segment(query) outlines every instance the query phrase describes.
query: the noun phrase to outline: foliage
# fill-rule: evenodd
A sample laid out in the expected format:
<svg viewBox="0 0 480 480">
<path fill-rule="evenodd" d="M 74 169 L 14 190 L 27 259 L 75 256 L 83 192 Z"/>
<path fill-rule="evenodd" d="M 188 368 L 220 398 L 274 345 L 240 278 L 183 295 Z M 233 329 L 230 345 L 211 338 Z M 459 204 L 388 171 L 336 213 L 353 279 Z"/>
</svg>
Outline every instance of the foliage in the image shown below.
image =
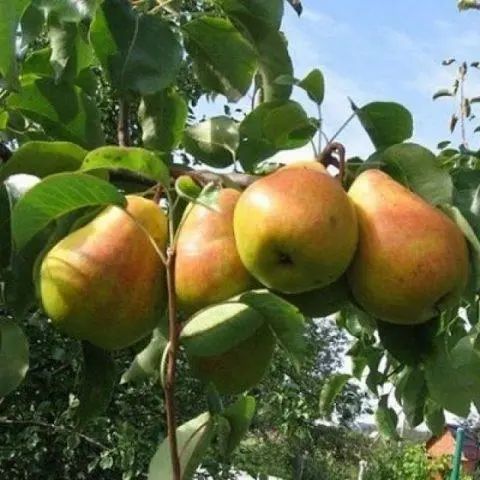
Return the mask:
<svg viewBox="0 0 480 480">
<path fill-rule="evenodd" d="M 343 146 L 331 142 L 318 159 L 324 166 L 337 167 L 337 179 L 346 190 L 362 171 L 377 167 L 450 216 L 469 242 L 469 281 L 457 303 L 444 308 L 439 303 L 435 317 L 419 325 L 402 326 L 385 323 L 361 309 L 349 290 L 336 318 L 337 325 L 355 339 L 349 351 L 353 366 L 352 375 L 334 376 L 343 335 L 333 335 L 304 316 L 293 300 L 259 286 L 204 310 L 193 334 L 182 336 L 177 322 L 190 319 L 175 307 L 175 247 L 186 203 L 192 201 L 215 211 L 218 192 L 223 185 L 241 189 L 278 168 L 264 165 L 275 153 L 300 147 L 323 135 L 321 118 L 311 118 L 302 105 L 290 98 L 294 88 L 302 88 L 319 111 L 329 85 L 316 67 L 303 80 L 295 77 L 286 39 L 281 31 L 284 1 L 248 2 L 241 0 L 206 2 L 101 0 L 25 0 L 0 3 L 0 135 L 4 164 L 0 166 L 0 277 L 4 314 L 0 321 L 0 405 L 9 447 L 1 454 L 7 470 L 21 478 L 28 470 L 29 455 L 43 463 L 62 461 L 58 471 L 62 478 L 87 475 L 89 470 L 104 470 L 127 479 L 143 474 L 149 461 L 149 478 L 190 476 L 200 463 L 222 470 L 235 463 L 235 449 L 249 430 L 252 450 L 239 464 L 268 444 L 272 457 L 258 462 L 278 468 L 275 440 L 284 448 L 296 445 L 281 468 L 306 478 L 321 478 L 344 453 L 329 456 L 318 445 L 317 413 L 329 417 L 331 412 L 346 426 L 361 409 L 361 398 L 351 379 L 363 380 L 380 401 L 375 415 L 382 435 L 396 437 L 397 413 L 389 406 L 385 385 L 390 382 L 411 426 L 425 421 L 434 433 L 444 426 L 444 409 L 465 417 L 478 398 L 480 254 L 479 152 L 467 149 L 465 140 L 458 150 L 435 153 L 412 141 L 413 115 L 404 107 L 392 101 L 374 101 L 362 106 L 350 105 L 376 150 L 369 159 L 352 158 L 345 162 Z M 39 266 L 50 247 L 94 217 L 107 204 L 125 207 L 125 191 L 154 198 L 169 216 L 169 248 L 157 252 L 165 266 L 170 301 L 159 309 L 154 338 L 113 354 L 58 335 L 44 320 L 39 295 Z M 258 355 L 270 362 L 262 341 L 268 336 L 277 348 L 271 376 L 240 396 L 219 395 L 212 385 L 200 385 L 183 352 L 188 350 L 220 370 L 230 361 L 231 369 L 249 363 L 254 370 Z M 226 98 L 225 115 L 198 121 L 193 109 L 200 95 Z M 398 472 L 418 474 L 419 454 L 409 450 Z M 251 108 L 241 119 L 233 115 L 231 105 L 250 97 Z M 69 446 L 54 459 L 45 442 Z M 289 211 L 311 209 L 292 200 Z M 131 427 L 143 413 L 145 417 L 140 431 Z M 178 428 L 173 407 L 176 395 L 179 399 Z M 287 1 L 301 15 L 301 1 Z M 140 277 L 125 289 L 142 286 Z M 278 255 L 287 265 L 292 258 Z M 161 421 L 167 413 L 167 430 Z M 48 436 L 40 442 L 40 430 Z M 172 447 L 176 438 L 181 448 Z"/>
</svg>

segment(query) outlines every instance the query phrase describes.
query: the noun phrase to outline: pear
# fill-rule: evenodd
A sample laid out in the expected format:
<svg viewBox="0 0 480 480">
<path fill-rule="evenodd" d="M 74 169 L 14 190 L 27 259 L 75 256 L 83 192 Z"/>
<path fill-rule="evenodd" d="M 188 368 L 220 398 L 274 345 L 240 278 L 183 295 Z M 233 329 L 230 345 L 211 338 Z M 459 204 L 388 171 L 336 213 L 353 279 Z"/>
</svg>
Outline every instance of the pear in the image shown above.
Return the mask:
<svg viewBox="0 0 480 480">
<path fill-rule="evenodd" d="M 437 315 L 445 307 L 454 304 L 466 285 L 469 271 L 467 242 L 461 231 L 448 216 L 378 169 L 371 169 L 360 174 L 352 184 L 348 193 L 356 207 L 359 224 L 359 246 L 348 272 L 348 280 L 354 298 L 365 311 L 381 320 L 393 323 L 410 325 L 423 323 Z"/>
<path fill-rule="evenodd" d="M 67 235 L 47 253 L 41 263 L 37 280 L 38 290 L 45 313 L 49 316 L 54 326 L 71 337 L 87 341 L 106 350 L 117 350 L 131 345 L 149 333 L 158 323 L 157 313 L 167 305 L 165 267 L 146 231 L 161 251 L 165 252 L 168 236 L 167 217 L 154 201 L 131 195 L 127 197 L 126 211 L 116 206 L 109 206 L 85 226 Z"/>
<path fill-rule="evenodd" d="M 279 169 L 280 170 L 295 168 L 309 169 L 314 170 L 325 173 L 328 173 L 326 169 L 323 164 L 316 160 L 300 160 L 287 164 Z"/>
<path fill-rule="evenodd" d="M 211 210 L 199 204 L 190 205 L 185 212 L 186 217 L 178 235 L 175 274 L 175 286 L 179 306 L 184 312 L 191 314 L 209 305 L 223 301 L 253 287 L 255 283 L 252 277 L 244 266 L 238 254 L 236 247 L 233 228 L 233 216 L 235 206 L 242 192 L 229 188 L 224 188 L 219 193 L 217 203 L 218 211 Z"/>
<path fill-rule="evenodd" d="M 275 338 L 268 324 L 264 324 L 252 335 L 226 352 L 212 356 L 199 356 L 187 355 L 188 361 L 194 374 L 206 384 L 212 383 L 220 394 L 238 394 L 256 386 L 262 380 L 269 368 L 275 348 L 276 343 Z"/>
<path fill-rule="evenodd" d="M 254 182 L 241 195 L 234 212 L 234 229 L 236 244 L 241 260 L 253 276 L 265 286 L 282 293 L 299 293 L 324 287 L 336 281 L 346 270 L 355 252 L 358 238 L 358 226 L 354 207 L 338 181 L 318 168 L 283 168 Z"/>
</svg>

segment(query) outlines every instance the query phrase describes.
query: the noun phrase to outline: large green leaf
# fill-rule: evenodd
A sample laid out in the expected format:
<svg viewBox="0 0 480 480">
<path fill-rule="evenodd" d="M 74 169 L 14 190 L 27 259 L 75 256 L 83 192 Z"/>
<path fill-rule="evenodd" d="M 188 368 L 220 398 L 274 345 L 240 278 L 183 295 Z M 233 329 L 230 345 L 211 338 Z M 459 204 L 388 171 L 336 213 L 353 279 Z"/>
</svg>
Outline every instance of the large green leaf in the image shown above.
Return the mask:
<svg viewBox="0 0 480 480">
<path fill-rule="evenodd" d="M 211 442 L 215 430 L 212 418 L 209 413 L 205 412 L 177 428 L 176 434 L 181 470 L 181 480 L 189 480 L 197 468 Z M 174 480 L 168 438 L 165 438 L 158 448 L 150 463 L 149 467 L 148 480 Z"/>
<path fill-rule="evenodd" d="M 222 453 L 227 456 L 231 455 L 231 454 L 240 443 L 249 428 L 255 414 L 256 402 L 254 397 L 250 396 L 240 396 L 237 401 L 221 412 L 221 416 L 227 420 L 229 424 L 229 433 L 222 446 Z"/>
<path fill-rule="evenodd" d="M 336 374 L 329 377 L 326 381 L 322 388 L 320 395 L 319 405 L 319 409 L 322 414 L 326 416 L 330 415 L 333 409 L 335 400 L 342 390 L 347 383 L 352 377 L 348 374 Z"/>
<path fill-rule="evenodd" d="M 32 141 L 24 144 L 18 149 L 13 154 L 9 161 L 0 167 L 0 182 L 11 175 L 20 173 L 29 174 L 42 178 L 55 173 L 77 170 L 81 165 L 87 151 L 75 144 L 70 142 L 58 142 Z"/>
<path fill-rule="evenodd" d="M 82 342 L 83 358 L 82 387 L 79 396 L 79 405 L 75 413 L 75 419 L 78 426 L 83 426 L 90 420 L 95 417 L 100 415 L 107 408 L 112 396 L 116 380 L 115 362 L 111 353 L 94 346 L 87 342 Z"/>
<path fill-rule="evenodd" d="M 155 153 L 139 147 L 123 147 L 111 146 L 103 146 L 89 152 L 86 156 L 81 167 L 82 171 L 100 170 L 104 169 L 113 170 L 123 169 L 133 171 L 164 185 L 168 185 L 169 181 L 169 171 L 167 167 L 160 156 Z"/>
<path fill-rule="evenodd" d="M 216 0 L 231 20 L 238 25 L 247 30 L 250 35 L 256 40 L 263 37 L 267 33 L 272 30 L 277 31 L 280 27 L 284 11 L 284 0 L 270 0 L 267 2 L 263 0 Z"/>
<path fill-rule="evenodd" d="M 48 135 L 59 140 L 70 141 L 86 148 L 94 148 L 104 144 L 104 137 L 101 125 L 100 114 L 95 104 L 80 88 L 63 83 L 58 85 L 53 78 L 37 78 L 31 77 L 23 84 L 21 92 L 9 96 L 7 100 L 7 106 L 11 108 L 16 109 L 26 117 L 40 124 Z"/>
<path fill-rule="evenodd" d="M 233 302 L 215 305 L 205 309 L 194 315 L 183 328 L 180 335 L 180 341 L 188 355 L 197 356 L 213 356 L 220 355 L 230 350 L 253 335 L 264 323 L 264 319 L 261 313 L 244 303 Z"/>
<path fill-rule="evenodd" d="M 379 161 L 383 164 L 382 169 L 432 204 L 451 203 L 453 194 L 453 185 L 451 177 L 448 171 L 440 166 L 434 154 L 426 148 L 420 145 L 413 143 L 407 143 L 394 145 L 384 150 L 375 156 L 375 161 Z"/>
<path fill-rule="evenodd" d="M 29 44 L 37 38 L 42 32 L 43 27 L 45 23 L 45 18 L 43 13 L 32 1 L 27 7 L 23 13 L 20 24 L 21 28 L 22 48 Z"/>
<path fill-rule="evenodd" d="M 383 395 L 380 400 L 377 409 L 375 413 L 375 418 L 380 434 L 383 436 L 397 440 L 400 439 L 398 434 L 396 430 L 398 421 L 398 417 L 394 409 L 388 406 L 388 395 Z"/>
<path fill-rule="evenodd" d="M 78 22 L 92 16 L 95 8 L 102 0 L 33 0 L 33 4 L 44 12 L 45 16 L 48 16 L 55 13 L 62 22 Z"/>
<path fill-rule="evenodd" d="M 363 126 L 377 150 L 383 148 L 402 142 L 412 136 L 413 130 L 413 119 L 411 113 L 404 107 L 398 103 L 388 102 L 372 102 L 359 108 L 352 103 L 352 106 Z"/>
<path fill-rule="evenodd" d="M 446 338 L 443 336 L 437 339 L 435 346 L 435 351 L 429 356 L 425 362 L 425 376 L 430 395 L 435 402 L 451 412 L 460 416 L 465 417 L 469 414 L 471 402 L 478 397 L 478 392 L 472 391 L 468 379 L 462 377 L 458 369 L 454 368 L 448 347 Z"/>
<path fill-rule="evenodd" d="M 142 138 L 144 146 L 149 149 L 168 152 L 176 148 L 181 142 L 186 120 L 187 120 L 188 108 L 187 104 L 184 99 L 179 93 L 172 89 L 165 89 L 155 94 L 143 96 L 139 108 L 138 113 L 140 125 L 142 129 Z"/>
<path fill-rule="evenodd" d="M 16 55 L 16 38 L 17 28 L 24 9 L 28 6 L 29 0 L 0 0 L 0 57 L 0 87 L 10 89 L 19 89 L 17 64 Z"/>
<path fill-rule="evenodd" d="M 188 127 L 185 131 L 183 141 L 185 149 L 198 160 L 213 167 L 222 168 L 230 166 L 235 160 L 235 155 L 239 140 L 238 133 L 239 124 L 234 120 L 225 116 L 217 116 L 209 119 L 196 125 Z"/>
<path fill-rule="evenodd" d="M 225 95 L 229 101 L 237 101 L 245 95 L 251 84 L 256 65 L 257 55 L 254 48 L 241 34 L 228 19 L 207 15 L 203 15 L 195 18 L 183 26 L 187 50 L 192 57 L 200 82 L 206 91 Z"/>
<path fill-rule="evenodd" d="M 315 134 L 317 129 L 316 125 L 309 119 L 307 114 L 300 104 L 291 100 L 264 103 L 258 106 L 241 122 L 239 131 L 240 135 L 240 143 L 237 156 L 245 170 L 249 172 L 261 161 L 272 156 L 278 151 L 300 147 L 308 143 Z"/>
<path fill-rule="evenodd" d="M 132 91 L 142 95 L 155 93 L 164 89 L 173 83 L 180 69 L 182 57 L 182 49 L 178 38 L 172 29 L 170 24 L 157 15 L 142 15 L 135 12 L 128 2 L 121 0 L 105 0 L 97 10 L 90 28 L 90 40 L 101 64 L 107 73 L 112 84 L 115 88 L 123 92 Z"/>
<path fill-rule="evenodd" d="M 72 82 L 77 78 L 80 72 L 94 63 L 94 57 L 92 49 L 84 39 L 77 24 L 61 22 L 56 15 L 50 15 L 48 22 L 48 34 L 50 42 L 51 50 L 50 62 L 54 71 L 56 81 L 59 82 L 63 81 Z"/>
<path fill-rule="evenodd" d="M 308 73 L 305 78 L 298 82 L 298 86 L 302 88 L 307 94 L 310 99 L 317 104 L 321 105 L 324 99 L 325 89 L 325 84 L 324 77 L 322 73 L 319 69 L 314 69 Z"/>
<path fill-rule="evenodd" d="M 142 381 L 149 377 L 158 378 L 160 374 L 160 366 L 164 350 L 168 342 L 162 334 L 159 329 L 155 329 L 149 343 L 142 351 L 137 354 L 129 367 L 121 377 L 121 383 L 138 382 Z"/>
<path fill-rule="evenodd" d="M 24 246 L 37 234 L 49 225 L 52 221 L 78 209 L 86 207 L 114 204 L 123 207 L 126 203 L 125 197 L 112 185 L 95 177 L 86 174 L 76 173 L 60 173 L 48 177 L 39 184 L 30 189 L 18 202 L 13 210 L 12 223 L 12 234 L 13 242 L 17 250 L 21 251 Z"/>
<path fill-rule="evenodd" d="M 4 397 L 18 386 L 24 378 L 29 368 L 29 348 L 27 338 L 18 324 L 7 318 L 0 318 L 0 398 Z"/>
<path fill-rule="evenodd" d="M 431 399 L 427 399 L 425 407 L 425 420 L 428 427 L 433 435 L 439 436 L 443 432 L 446 422 L 443 407 L 439 405 L 432 400 Z"/>
<path fill-rule="evenodd" d="M 408 422 L 411 427 L 414 428 L 421 424 L 423 420 L 425 403 L 428 395 L 428 391 L 423 370 L 418 368 L 408 370 L 403 379 L 403 383 L 401 403 Z"/>
<path fill-rule="evenodd" d="M 231 300 L 242 302 L 250 306 L 260 313 L 272 329 L 280 343 L 287 353 L 298 371 L 306 356 L 307 344 L 304 336 L 306 329 L 305 320 L 296 307 L 274 294 L 262 289 L 249 291 L 236 296 Z"/>
<path fill-rule="evenodd" d="M 275 81 L 283 75 L 293 76 L 293 65 L 288 51 L 286 39 L 277 31 L 271 31 L 255 44 L 259 55 L 258 65 L 258 69 L 262 79 L 262 85 L 263 101 L 268 102 L 278 100 L 288 100 L 292 92 L 292 84 L 281 84 Z"/>
</svg>

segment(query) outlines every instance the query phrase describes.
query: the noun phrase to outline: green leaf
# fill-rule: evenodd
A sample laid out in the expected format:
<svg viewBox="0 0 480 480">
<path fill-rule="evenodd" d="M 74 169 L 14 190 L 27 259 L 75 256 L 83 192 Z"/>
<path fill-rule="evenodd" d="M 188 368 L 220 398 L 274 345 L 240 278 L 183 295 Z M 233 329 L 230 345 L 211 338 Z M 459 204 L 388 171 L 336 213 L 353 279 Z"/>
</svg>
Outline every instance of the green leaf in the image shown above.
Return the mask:
<svg viewBox="0 0 480 480">
<path fill-rule="evenodd" d="M 239 131 L 240 137 L 240 143 L 237 155 L 245 171 L 249 172 L 253 170 L 257 164 L 281 150 L 294 149 L 302 146 L 309 142 L 316 132 L 316 126 L 311 122 L 302 106 L 296 102 L 290 100 L 283 102 L 279 101 L 264 103 L 258 106 L 241 122 Z"/>
<path fill-rule="evenodd" d="M 324 384 L 321 391 L 320 396 L 319 405 L 319 409 L 322 414 L 327 417 L 332 413 L 334 405 L 335 400 L 347 383 L 352 377 L 348 374 L 336 374 L 329 377 Z"/>
<path fill-rule="evenodd" d="M 256 65 L 257 56 L 254 48 L 241 34 L 228 19 L 206 15 L 202 15 L 183 25 L 183 29 L 187 51 L 191 55 L 200 82 L 205 90 L 225 95 L 229 101 L 236 102 L 246 94 L 251 84 Z"/>
<path fill-rule="evenodd" d="M 18 24 L 23 13 L 30 0 L 0 0 L 0 43 L 2 46 L 0 50 L 0 88 L 5 88 L 11 90 L 17 90 L 20 86 L 18 82 L 18 72 L 16 56 L 16 35 Z"/>
<path fill-rule="evenodd" d="M 176 434 L 181 470 L 181 479 L 186 480 L 190 479 L 200 463 L 211 442 L 214 432 L 214 425 L 211 417 L 209 413 L 205 412 L 177 428 Z M 172 469 L 170 451 L 168 438 L 165 438 L 158 448 L 149 465 L 148 480 L 174 480 Z"/>
<path fill-rule="evenodd" d="M 159 329 L 155 329 L 149 343 L 142 351 L 137 354 L 129 367 L 122 376 L 120 382 L 122 384 L 131 382 L 136 383 L 143 381 L 147 378 L 152 378 L 157 379 L 160 375 L 160 366 L 163 353 L 167 343 L 167 341 L 160 331 Z"/>
<path fill-rule="evenodd" d="M 388 395 L 383 395 L 380 400 L 378 407 L 375 413 L 375 418 L 380 434 L 388 438 L 391 438 L 397 440 L 401 440 L 396 430 L 398 421 L 398 417 L 396 413 L 392 408 L 387 406 Z"/>
<path fill-rule="evenodd" d="M 129 170 L 142 175 L 164 185 L 169 185 L 169 170 L 158 154 L 139 147 L 122 147 L 109 145 L 98 148 L 89 152 L 82 163 L 81 170 L 86 172 L 89 171 L 106 169 L 114 171 L 119 170 Z"/>
<path fill-rule="evenodd" d="M 215 305 L 207 308 L 192 316 L 181 332 L 180 341 L 188 355 L 197 356 L 211 356 L 220 355 L 230 350 L 253 335 L 264 323 L 264 319 L 261 313 L 244 303 L 232 302 Z"/>
<path fill-rule="evenodd" d="M 446 423 L 443 407 L 440 405 L 429 399 L 427 399 L 425 407 L 425 419 L 426 423 L 432 434 L 438 436 L 442 434 Z"/>
<path fill-rule="evenodd" d="M 254 416 L 256 407 L 256 402 L 254 397 L 250 396 L 241 396 L 236 402 L 221 412 L 221 416 L 227 420 L 229 424 L 229 434 L 222 446 L 222 453 L 226 456 L 230 456 L 238 445 L 239 445 L 242 439 L 247 432 L 250 426 Z"/>
<path fill-rule="evenodd" d="M 47 134 L 59 140 L 70 141 L 88 149 L 98 147 L 104 143 L 104 137 L 101 125 L 100 114 L 94 102 L 78 87 L 66 84 L 56 84 L 54 79 L 44 77 L 35 79 L 30 77 L 24 84 L 20 93 L 10 95 L 6 102 L 9 108 L 16 109 L 26 117 L 40 124 Z"/>
<path fill-rule="evenodd" d="M 284 11 L 284 0 L 270 0 L 266 2 L 263 0 L 215 0 L 221 7 L 232 21 L 248 31 L 251 36 L 257 40 L 262 37 L 271 30 L 278 31 L 280 27 Z"/>
<path fill-rule="evenodd" d="M 23 380 L 29 368 L 29 347 L 27 338 L 18 324 L 7 318 L 0 318 L 0 398 L 4 397 L 17 388 Z"/>
<path fill-rule="evenodd" d="M 374 159 L 383 163 L 382 169 L 384 171 L 416 193 L 428 202 L 432 204 L 451 203 L 453 195 L 453 185 L 451 177 L 448 171 L 440 166 L 434 154 L 429 150 L 422 146 L 412 143 L 405 143 L 391 146 L 380 153 Z"/>
<path fill-rule="evenodd" d="M 21 173 L 34 175 L 38 177 L 43 178 L 52 174 L 61 172 L 77 170 L 81 165 L 87 151 L 75 144 L 70 142 L 59 142 L 31 141 L 22 145 L 19 149 L 15 150 L 9 161 L 0 167 L 0 182 L 11 175 Z"/>
<path fill-rule="evenodd" d="M 39 37 L 42 32 L 43 27 L 45 23 L 45 18 L 41 10 L 36 7 L 34 3 L 30 3 L 24 11 L 20 23 L 21 29 L 22 47 L 26 46 Z"/>
<path fill-rule="evenodd" d="M 262 79 L 261 83 L 263 102 L 267 102 L 279 100 L 288 100 L 292 92 L 292 84 L 278 83 L 277 81 L 278 77 L 293 76 L 293 65 L 288 50 L 286 41 L 282 34 L 276 31 L 272 31 L 255 44 L 259 55 L 258 64 L 258 69 Z"/>
<path fill-rule="evenodd" d="M 359 108 L 352 103 L 352 107 L 377 150 L 402 142 L 412 136 L 413 132 L 413 119 L 411 113 L 404 107 L 398 103 L 388 102 L 372 102 Z"/>
<path fill-rule="evenodd" d="M 425 403 L 427 398 L 428 392 L 425 379 L 425 373 L 419 368 L 409 370 L 404 379 L 404 383 L 402 391 L 402 407 L 408 422 L 411 427 L 414 428 L 421 424 L 423 420 Z"/>
<path fill-rule="evenodd" d="M 97 10 L 93 21 L 90 27 L 90 41 L 101 64 L 108 75 L 113 87 L 122 92 L 132 91 L 141 95 L 153 94 L 164 89 L 173 83 L 180 69 L 182 58 L 182 49 L 178 37 L 171 28 L 170 24 L 158 15 L 137 14 L 128 2 L 120 0 L 105 0 Z"/>
<path fill-rule="evenodd" d="M 434 345 L 435 337 L 440 326 L 440 318 L 435 318 L 424 323 L 416 325 L 399 325 L 377 320 L 377 327 L 380 340 L 385 349 L 398 361 L 403 364 L 411 366 L 419 365 L 432 351 Z"/>
<path fill-rule="evenodd" d="M 46 17 L 52 14 L 56 14 L 61 22 L 79 22 L 92 16 L 95 8 L 102 1 L 100 0 L 33 0 L 34 5 L 43 11 Z"/>
<path fill-rule="evenodd" d="M 12 233 L 13 243 L 19 251 L 38 233 L 49 225 L 53 221 L 72 211 L 85 207 L 115 204 L 121 207 L 125 206 L 126 201 L 123 195 L 116 190 L 114 186 L 102 180 L 86 174 L 76 173 L 60 173 L 48 177 L 39 184 L 30 189 L 19 201 L 13 210 L 12 223 Z"/>
<path fill-rule="evenodd" d="M 51 49 L 50 61 L 55 75 L 56 82 L 73 82 L 78 76 L 81 71 L 94 63 L 94 57 L 93 52 L 89 44 L 85 41 L 81 32 L 75 23 L 69 23 L 61 22 L 57 15 L 51 15 L 48 20 L 48 33 Z"/>
<path fill-rule="evenodd" d="M 307 74 L 307 76 L 298 83 L 298 86 L 304 89 L 310 99 L 318 105 L 320 105 L 323 103 L 325 91 L 325 82 L 324 77 L 322 73 L 319 69 L 315 69 Z"/>
<path fill-rule="evenodd" d="M 167 152 L 177 148 L 181 141 L 188 112 L 188 106 L 184 99 L 179 93 L 172 89 L 166 89 L 152 95 L 147 95 L 143 96 L 139 107 L 138 114 L 140 125 L 142 129 L 142 138 L 145 148 Z"/>
<path fill-rule="evenodd" d="M 470 254 L 471 268 L 471 272 L 470 272 L 473 284 L 473 287 L 476 292 L 480 285 L 480 241 L 470 222 L 469 222 L 458 208 L 448 205 L 442 205 L 441 208 L 456 224 L 465 236 L 469 243 L 471 255 Z M 476 225 L 480 227 L 480 224 Z"/>
<path fill-rule="evenodd" d="M 82 341 L 83 359 L 83 372 L 82 385 L 79 397 L 80 403 L 75 413 L 75 417 L 77 426 L 83 426 L 90 420 L 104 412 L 110 403 L 116 381 L 115 363 L 111 353 L 94 346 L 87 342 Z"/>
<path fill-rule="evenodd" d="M 442 97 L 453 97 L 454 95 L 454 93 L 449 89 L 443 88 L 445 89 L 440 89 L 435 92 L 432 97 L 433 100 L 435 100 Z"/>
<path fill-rule="evenodd" d="M 196 125 L 189 127 L 185 130 L 183 141 L 186 151 L 199 160 L 207 165 L 219 168 L 223 168 L 231 165 L 235 160 L 235 153 L 238 146 L 239 139 L 238 134 L 238 122 L 226 116 L 217 116 L 209 119 Z"/>
<path fill-rule="evenodd" d="M 176 179 L 175 184 L 175 189 L 178 195 L 183 198 L 189 201 L 194 201 L 201 195 L 202 189 L 199 184 L 194 181 L 191 176 L 187 175 L 182 175 Z"/>
<path fill-rule="evenodd" d="M 446 343 L 446 338 L 443 336 L 438 338 L 435 344 L 435 351 L 425 360 L 425 377 L 431 398 L 437 403 L 449 411 L 459 416 L 466 417 L 469 413 L 470 409 L 470 405 L 474 397 L 469 385 L 460 375 L 458 370 L 454 368 Z"/>
<path fill-rule="evenodd" d="M 270 326 L 280 343 L 287 353 L 296 369 L 299 370 L 301 365 L 305 359 L 307 347 L 305 336 L 305 318 L 299 313 L 298 309 L 286 301 L 264 289 L 245 292 L 230 300 L 241 302 L 250 306 L 259 312 Z"/>
</svg>

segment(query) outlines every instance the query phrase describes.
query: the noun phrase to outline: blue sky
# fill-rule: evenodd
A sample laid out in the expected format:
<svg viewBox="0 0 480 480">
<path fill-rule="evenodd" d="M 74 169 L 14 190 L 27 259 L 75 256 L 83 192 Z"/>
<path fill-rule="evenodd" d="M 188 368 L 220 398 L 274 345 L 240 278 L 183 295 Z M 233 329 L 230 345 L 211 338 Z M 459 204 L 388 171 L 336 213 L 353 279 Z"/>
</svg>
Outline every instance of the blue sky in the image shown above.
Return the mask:
<svg viewBox="0 0 480 480">
<path fill-rule="evenodd" d="M 288 38 L 290 54 L 294 63 L 296 77 L 301 78 L 313 68 L 320 68 L 324 74 L 326 83 L 326 96 L 323 109 L 324 127 L 327 135 L 331 136 L 351 113 L 347 98 L 348 95 L 359 105 L 375 100 L 396 101 L 406 106 L 414 116 L 414 141 L 434 149 L 439 141 L 451 138 L 448 129 L 449 118 L 455 106 L 450 99 L 431 100 L 436 89 L 448 87 L 453 83 L 457 71 L 454 65 L 447 68 L 440 64 L 443 59 L 450 57 L 471 62 L 480 59 L 480 11 L 458 12 L 455 0 L 400 0 L 396 1 L 374 0 L 303 0 L 304 11 L 300 19 L 291 8 L 287 7 L 282 27 Z M 355 120 L 339 139 L 347 146 L 347 155 L 368 155 L 373 150 L 370 141 Z M 465 92 L 480 95 L 480 70 L 470 69 Z M 315 109 L 297 88 L 292 98 L 301 102 L 311 115 L 315 116 Z M 307 147 L 298 152 L 285 152 L 282 157 L 305 157 L 311 150 Z M 223 106 L 223 99 L 216 103 Z"/>
</svg>

